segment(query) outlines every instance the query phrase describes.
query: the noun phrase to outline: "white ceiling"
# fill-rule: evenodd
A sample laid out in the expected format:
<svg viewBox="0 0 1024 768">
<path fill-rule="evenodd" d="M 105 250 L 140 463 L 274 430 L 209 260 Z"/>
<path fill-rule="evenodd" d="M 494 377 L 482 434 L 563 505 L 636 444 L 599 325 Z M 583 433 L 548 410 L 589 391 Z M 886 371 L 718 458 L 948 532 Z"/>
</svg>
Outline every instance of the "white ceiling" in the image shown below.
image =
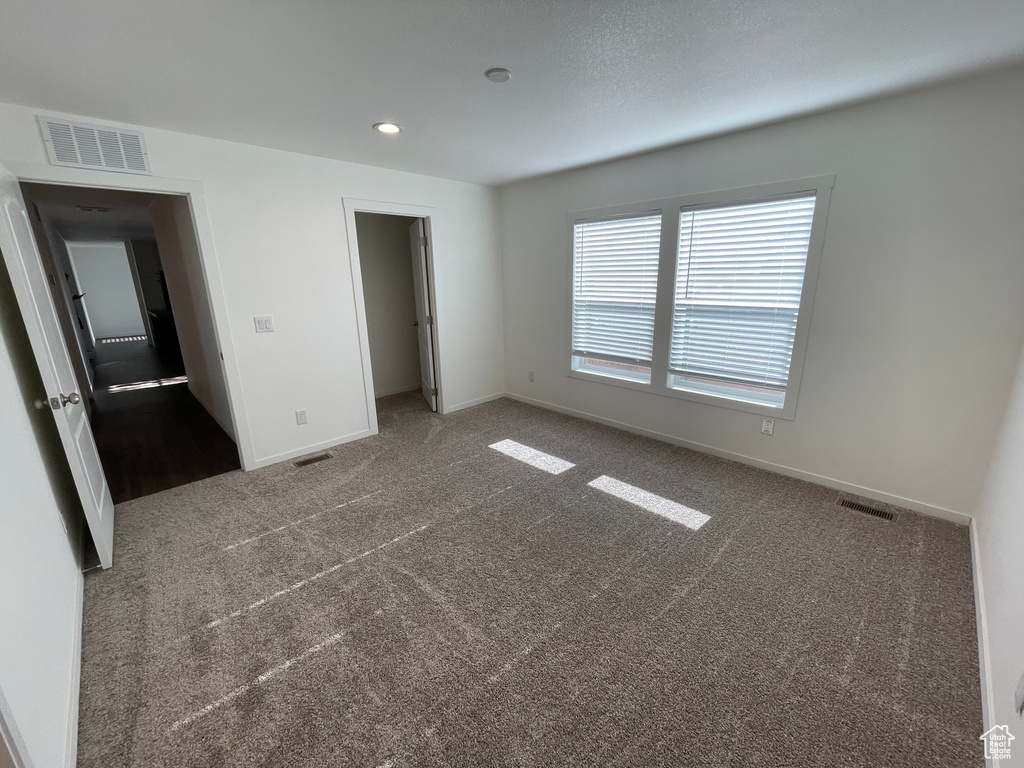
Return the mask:
<svg viewBox="0 0 1024 768">
<path fill-rule="evenodd" d="M 117 121 L 164 128 L 457 179 L 496 184 L 766 122 L 1024 58 L 1024 0 L 300 0 L 90 0 L 4 0 L 0 5 L 0 100 Z M 370 124 L 385 118 L 400 122 L 407 130 L 395 138 L 374 133 Z M 511 68 L 513 81 L 497 86 L 482 76 L 491 65 Z"/>
<path fill-rule="evenodd" d="M 154 240 L 155 235 L 149 206 L 155 196 L 151 194 L 116 190 L 105 190 L 30 183 L 23 183 L 21 187 L 27 202 L 35 205 L 40 213 L 67 242 L 124 240 Z"/>
<path fill-rule="evenodd" d="M 83 211 L 74 206 L 62 204 L 40 204 L 39 208 L 41 216 L 48 218 L 54 228 L 65 241 L 72 242 L 131 240 L 155 240 L 155 233 L 148 208 L 135 206 L 116 206 L 107 211 Z"/>
</svg>

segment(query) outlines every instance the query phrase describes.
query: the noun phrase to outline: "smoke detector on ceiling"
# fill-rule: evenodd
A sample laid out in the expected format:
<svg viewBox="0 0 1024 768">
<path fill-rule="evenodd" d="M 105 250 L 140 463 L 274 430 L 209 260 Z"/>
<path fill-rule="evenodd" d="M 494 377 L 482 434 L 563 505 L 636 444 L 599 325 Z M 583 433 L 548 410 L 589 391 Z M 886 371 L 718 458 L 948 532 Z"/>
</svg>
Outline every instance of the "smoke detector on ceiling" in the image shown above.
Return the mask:
<svg viewBox="0 0 1024 768">
<path fill-rule="evenodd" d="M 107 126 L 86 124 L 47 118 L 38 116 L 50 164 L 111 171 L 151 175 L 151 169 L 142 132 Z"/>
<path fill-rule="evenodd" d="M 496 83 L 507 83 L 511 78 L 511 73 L 507 68 L 496 67 L 487 70 L 484 74 L 487 79 Z"/>
</svg>

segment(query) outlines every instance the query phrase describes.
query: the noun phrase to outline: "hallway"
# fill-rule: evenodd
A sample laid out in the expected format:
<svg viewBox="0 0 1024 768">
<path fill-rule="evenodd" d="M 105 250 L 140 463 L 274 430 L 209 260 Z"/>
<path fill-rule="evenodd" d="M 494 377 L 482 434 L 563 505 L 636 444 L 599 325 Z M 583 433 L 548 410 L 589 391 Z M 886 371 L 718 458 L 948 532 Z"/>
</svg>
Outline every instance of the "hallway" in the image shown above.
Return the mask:
<svg viewBox="0 0 1024 768">
<path fill-rule="evenodd" d="M 97 343 L 92 427 L 114 503 L 119 503 L 241 468 L 236 445 L 189 390 L 181 361 L 165 361 L 144 341 Z"/>
</svg>

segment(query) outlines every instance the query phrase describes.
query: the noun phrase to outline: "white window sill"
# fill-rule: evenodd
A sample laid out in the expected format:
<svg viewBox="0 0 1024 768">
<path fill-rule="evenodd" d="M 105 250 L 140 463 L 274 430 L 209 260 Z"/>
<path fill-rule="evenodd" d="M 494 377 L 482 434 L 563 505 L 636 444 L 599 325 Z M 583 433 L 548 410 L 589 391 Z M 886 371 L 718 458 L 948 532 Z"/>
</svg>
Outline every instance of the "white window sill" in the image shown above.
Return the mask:
<svg viewBox="0 0 1024 768">
<path fill-rule="evenodd" d="M 639 391 L 648 392 L 652 391 L 652 385 L 624 377 L 615 376 L 610 374 L 596 373 L 584 370 L 570 368 L 568 375 L 572 378 L 616 386 Z"/>
<path fill-rule="evenodd" d="M 786 405 L 781 408 L 754 402 L 739 400 L 729 396 L 709 394 L 687 390 L 672 388 L 664 384 L 659 385 L 656 381 L 646 384 L 610 375 L 569 368 L 568 376 L 571 378 L 629 389 L 646 393 L 756 414 L 766 417 L 787 421 L 795 420 L 796 399 L 788 393 L 786 397 Z"/>
</svg>

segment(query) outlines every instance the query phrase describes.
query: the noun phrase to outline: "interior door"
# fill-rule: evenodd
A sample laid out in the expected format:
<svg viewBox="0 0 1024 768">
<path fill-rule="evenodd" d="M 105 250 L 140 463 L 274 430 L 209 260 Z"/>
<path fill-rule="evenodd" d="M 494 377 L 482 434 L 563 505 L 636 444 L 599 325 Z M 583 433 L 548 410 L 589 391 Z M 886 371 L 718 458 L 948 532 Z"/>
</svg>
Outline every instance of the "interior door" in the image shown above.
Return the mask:
<svg viewBox="0 0 1024 768">
<path fill-rule="evenodd" d="M 112 564 L 114 516 L 113 504 L 76 380 L 32 231 L 28 212 L 16 177 L 0 164 L 0 245 L 45 388 L 45 402 L 40 399 L 39 404 L 52 411 L 102 567 L 109 568 Z"/>
<path fill-rule="evenodd" d="M 430 314 L 429 282 L 427 268 L 427 245 L 423 219 L 417 219 L 410 227 L 410 234 L 417 330 L 418 330 L 421 383 L 422 393 L 433 411 L 437 411 L 437 395 L 433 348 L 433 327 L 434 319 Z"/>
</svg>

